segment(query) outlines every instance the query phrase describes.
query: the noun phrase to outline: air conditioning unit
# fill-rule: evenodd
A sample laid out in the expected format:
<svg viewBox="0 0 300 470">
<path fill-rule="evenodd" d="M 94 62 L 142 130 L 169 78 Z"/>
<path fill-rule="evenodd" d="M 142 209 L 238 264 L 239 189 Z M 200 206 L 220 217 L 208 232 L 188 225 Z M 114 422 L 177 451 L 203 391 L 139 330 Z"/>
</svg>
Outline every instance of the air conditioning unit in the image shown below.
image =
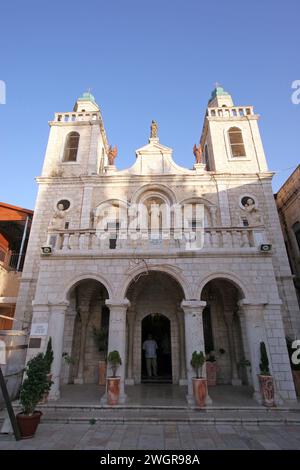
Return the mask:
<svg viewBox="0 0 300 470">
<path fill-rule="evenodd" d="M 52 252 L 52 247 L 50 246 L 42 246 L 41 249 L 43 255 L 50 255 Z"/>
<path fill-rule="evenodd" d="M 272 245 L 270 244 L 261 244 L 260 247 L 260 251 L 266 252 L 270 252 L 272 248 Z"/>
</svg>

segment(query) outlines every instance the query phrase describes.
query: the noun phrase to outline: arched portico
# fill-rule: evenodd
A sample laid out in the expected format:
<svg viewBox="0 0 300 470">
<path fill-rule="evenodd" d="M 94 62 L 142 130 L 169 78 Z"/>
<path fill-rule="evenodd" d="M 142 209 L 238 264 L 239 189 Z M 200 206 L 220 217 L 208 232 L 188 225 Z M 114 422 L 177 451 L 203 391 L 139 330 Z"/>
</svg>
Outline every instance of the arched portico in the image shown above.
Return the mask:
<svg viewBox="0 0 300 470">
<path fill-rule="evenodd" d="M 184 297 L 184 292 L 182 286 L 169 274 L 165 272 L 157 270 L 148 270 L 150 271 L 141 273 L 142 275 L 134 277 L 127 288 L 126 295 L 131 304 L 128 313 L 127 356 L 127 384 L 140 383 L 142 378 L 142 346 L 143 340 L 142 322 L 148 316 L 164 316 L 170 321 L 170 346 L 172 369 L 172 383 L 179 383 L 186 381 L 184 334 L 184 316 L 180 305 Z M 155 339 L 158 343 L 158 347 L 160 351 L 163 349 L 163 337 L 167 335 L 167 331 L 164 331 Z M 163 369 L 162 364 L 158 364 L 158 370 Z M 155 337 L 154 331 L 150 331 Z M 163 357 L 160 353 L 158 357 Z"/>
<path fill-rule="evenodd" d="M 109 292 L 103 283 L 99 281 L 99 277 L 93 276 L 93 278 L 84 276 L 79 276 L 65 294 L 69 301 L 69 305 L 65 315 L 65 322 L 63 340 L 63 355 L 65 359 L 63 361 L 61 379 L 63 383 L 75 383 L 79 384 L 88 383 L 98 383 L 98 367 L 99 361 L 104 353 L 100 351 L 96 340 L 97 332 L 104 328 L 108 329 L 109 313 L 105 303 L 109 296 Z"/>
</svg>

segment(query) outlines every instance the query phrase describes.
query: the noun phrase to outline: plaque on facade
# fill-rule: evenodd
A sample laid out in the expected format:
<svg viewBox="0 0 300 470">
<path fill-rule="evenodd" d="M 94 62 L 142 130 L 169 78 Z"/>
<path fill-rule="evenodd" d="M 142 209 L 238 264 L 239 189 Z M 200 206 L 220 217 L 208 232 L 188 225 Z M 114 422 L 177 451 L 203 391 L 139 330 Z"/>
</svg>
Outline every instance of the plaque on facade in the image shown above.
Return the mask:
<svg viewBox="0 0 300 470">
<path fill-rule="evenodd" d="M 48 327 L 48 323 L 33 323 L 31 327 L 30 337 L 31 336 L 46 336 L 47 334 Z"/>
</svg>

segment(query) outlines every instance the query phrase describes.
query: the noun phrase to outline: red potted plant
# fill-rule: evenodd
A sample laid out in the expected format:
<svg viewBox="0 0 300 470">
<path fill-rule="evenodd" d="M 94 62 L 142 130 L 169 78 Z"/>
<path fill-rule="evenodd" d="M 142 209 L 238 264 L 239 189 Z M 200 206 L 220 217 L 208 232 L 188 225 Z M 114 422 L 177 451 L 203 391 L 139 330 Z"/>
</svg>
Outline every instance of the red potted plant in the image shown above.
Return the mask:
<svg viewBox="0 0 300 470">
<path fill-rule="evenodd" d="M 194 351 L 192 355 L 191 364 L 192 368 L 195 370 L 196 376 L 192 378 L 193 384 L 193 390 L 195 401 L 197 406 L 201 407 L 205 406 L 205 404 L 207 393 L 207 382 L 206 378 L 203 378 L 202 375 L 203 366 L 205 362 L 205 357 L 203 352 L 201 350 L 200 352 Z"/>
<path fill-rule="evenodd" d="M 273 378 L 270 373 L 269 366 L 269 362 L 265 344 L 264 342 L 260 342 L 260 351 L 261 361 L 259 365 L 260 369 L 260 374 L 258 375 L 263 402 L 264 406 L 271 407 L 275 406 L 274 399 L 274 385 Z"/>
<path fill-rule="evenodd" d="M 43 397 L 50 389 L 52 382 L 48 380 L 47 374 L 48 366 L 42 353 L 39 353 L 38 355 L 29 361 L 25 370 L 26 376 L 21 386 L 20 393 L 20 401 L 22 408 L 22 412 L 18 413 L 16 417 L 20 431 L 21 437 L 24 439 L 33 437 L 39 424 L 42 413 L 36 410 L 36 407 Z"/>
<path fill-rule="evenodd" d="M 108 405 L 117 405 L 119 401 L 120 391 L 120 377 L 117 377 L 116 374 L 118 368 L 122 363 L 120 355 L 118 351 L 114 350 L 109 353 L 107 360 L 111 367 L 113 375 L 107 378 L 107 387 Z"/>
</svg>

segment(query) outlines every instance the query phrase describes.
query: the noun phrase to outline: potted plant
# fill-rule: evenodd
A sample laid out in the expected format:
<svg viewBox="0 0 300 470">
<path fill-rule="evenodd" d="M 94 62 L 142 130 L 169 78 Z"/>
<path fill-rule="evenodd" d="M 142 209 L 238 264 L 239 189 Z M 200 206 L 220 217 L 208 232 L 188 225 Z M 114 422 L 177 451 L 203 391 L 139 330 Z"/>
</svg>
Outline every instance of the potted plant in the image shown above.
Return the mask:
<svg viewBox="0 0 300 470">
<path fill-rule="evenodd" d="M 193 390 L 195 401 L 197 406 L 202 407 L 205 405 L 206 398 L 207 394 L 207 382 L 206 378 L 203 378 L 202 375 L 203 366 L 205 362 L 205 357 L 203 352 L 201 350 L 200 352 L 194 351 L 192 355 L 191 364 L 192 368 L 195 370 L 196 376 L 192 378 L 193 384 Z"/>
<path fill-rule="evenodd" d="M 216 358 L 214 352 L 215 351 L 210 351 L 206 359 L 206 371 L 207 385 L 210 386 L 214 386 L 216 385 L 217 375 L 217 365 Z"/>
<path fill-rule="evenodd" d="M 288 351 L 289 355 L 293 378 L 295 389 L 297 396 L 300 396 L 300 363 L 298 364 L 297 365 L 293 359 L 293 354 L 298 350 L 294 348 L 293 347 L 293 341 L 290 337 L 286 338 Z"/>
<path fill-rule="evenodd" d="M 49 392 L 52 382 L 48 380 L 47 374 L 48 366 L 45 360 L 44 354 L 40 353 L 38 355 L 29 361 L 25 369 L 26 377 L 21 385 L 20 394 L 20 401 L 22 408 L 22 412 L 18 413 L 16 417 L 22 438 L 30 438 L 34 436 L 42 414 L 41 412 L 36 410 L 37 405 L 43 397 L 45 393 Z"/>
<path fill-rule="evenodd" d="M 98 329 L 95 326 L 93 329 L 94 340 L 99 352 L 100 352 L 101 357 L 99 361 L 99 367 L 98 365 L 99 373 L 99 385 L 106 385 L 107 365 L 107 359 L 108 337 L 108 327 L 102 327 Z"/>
<path fill-rule="evenodd" d="M 47 378 L 50 384 L 49 390 L 47 390 L 42 398 L 41 403 L 46 403 L 48 398 L 49 393 L 52 383 L 52 377 L 51 368 L 54 357 L 54 355 L 52 347 L 52 341 L 51 337 L 49 337 L 46 350 L 44 357 L 47 373 Z"/>
<path fill-rule="evenodd" d="M 114 405 L 118 404 L 119 400 L 120 392 L 120 377 L 117 377 L 116 374 L 118 368 L 122 363 L 120 355 L 118 351 L 114 350 L 109 353 L 107 360 L 112 370 L 112 377 L 107 377 L 107 387 L 108 405 Z"/>
<path fill-rule="evenodd" d="M 263 402 L 264 406 L 270 407 L 275 406 L 274 399 L 274 385 L 273 378 L 270 373 L 269 366 L 269 362 L 265 344 L 264 342 L 260 342 L 260 365 L 259 363 L 260 370 L 260 374 L 258 375 Z"/>
</svg>

